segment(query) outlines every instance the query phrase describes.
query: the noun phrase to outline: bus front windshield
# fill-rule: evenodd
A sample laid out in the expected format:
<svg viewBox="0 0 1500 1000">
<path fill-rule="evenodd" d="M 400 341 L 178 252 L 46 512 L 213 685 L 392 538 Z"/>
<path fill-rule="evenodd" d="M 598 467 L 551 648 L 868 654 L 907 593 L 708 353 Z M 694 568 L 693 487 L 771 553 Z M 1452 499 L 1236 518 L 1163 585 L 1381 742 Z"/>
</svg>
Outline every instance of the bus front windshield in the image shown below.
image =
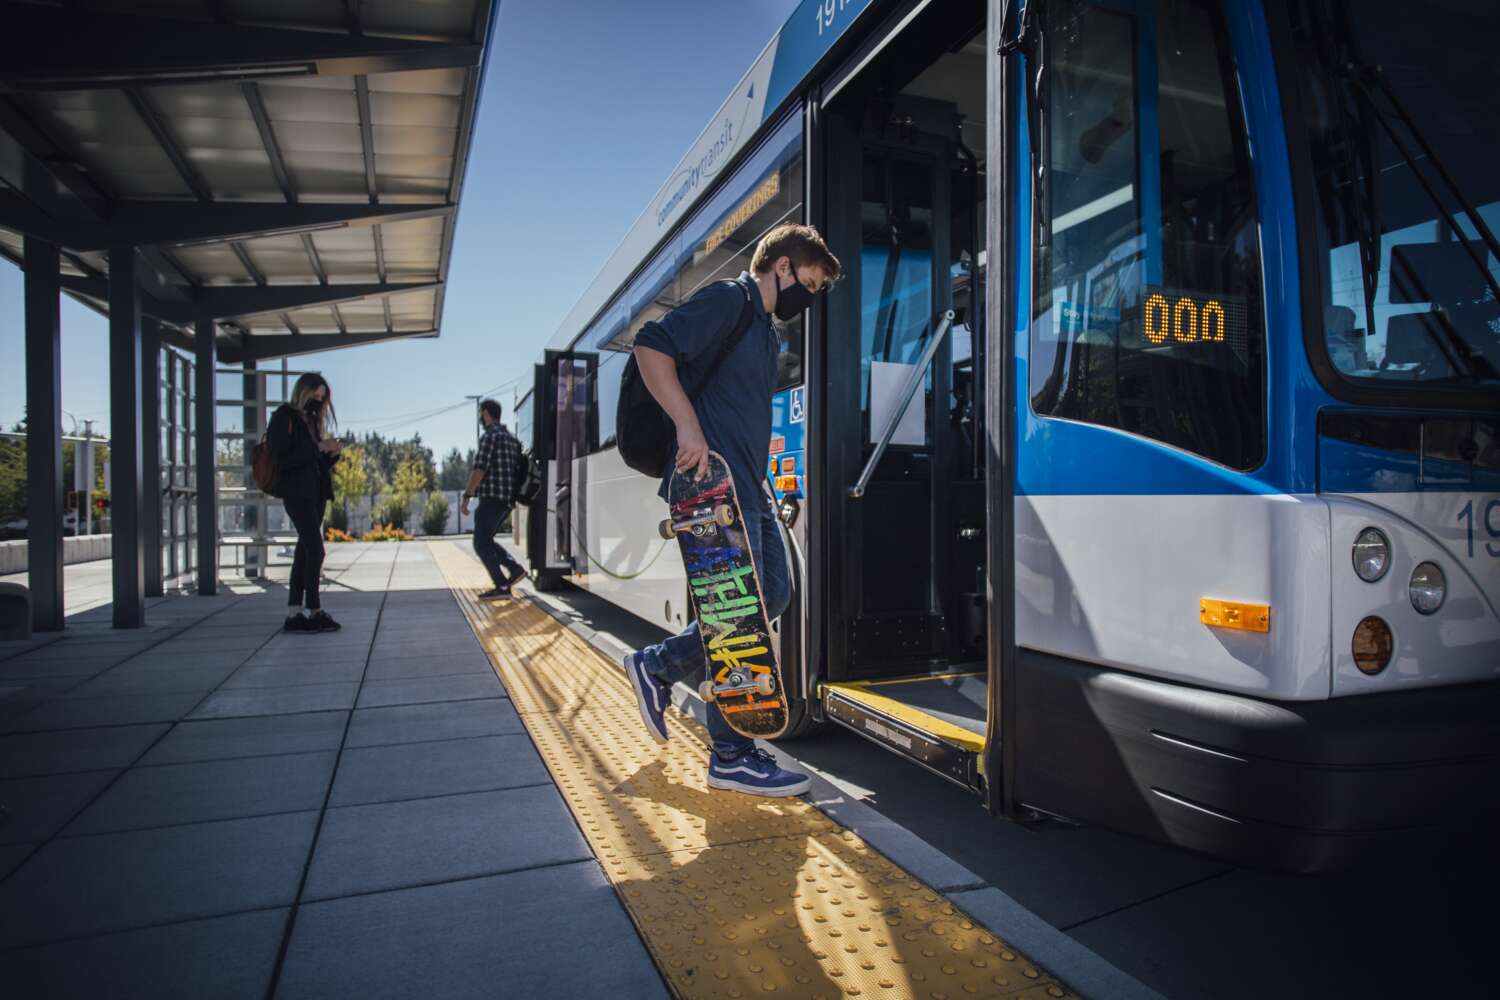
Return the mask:
<svg viewBox="0 0 1500 1000">
<path fill-rule="evenodd" d="M 1321 312 L 1321 346 L 1340 375 L 1368 386 L 1401 384 L 1484 391 L 1500 384 L 1500 172 L 1494 167 L 1500 147 L 1494 103 L 1500 88 L 1500 20 L 1493 0 L 1287 0 L 1300 102 L 1312 171 L 1316 244 L 1311 244 L 1320 273 Z"/>
</svg>

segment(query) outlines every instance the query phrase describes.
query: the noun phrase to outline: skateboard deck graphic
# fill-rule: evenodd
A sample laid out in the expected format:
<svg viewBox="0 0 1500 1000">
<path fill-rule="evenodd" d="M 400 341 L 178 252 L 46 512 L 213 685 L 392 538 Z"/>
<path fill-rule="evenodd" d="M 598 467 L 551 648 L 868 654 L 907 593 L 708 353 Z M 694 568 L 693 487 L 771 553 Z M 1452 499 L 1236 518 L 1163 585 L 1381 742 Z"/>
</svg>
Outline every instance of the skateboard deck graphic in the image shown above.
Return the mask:
<svg viewBox="0 0 1500 1000">
<path fill-rule="evenodd" d="M 758 573 L 748 541 L 738 499 L 727 464 L 717 452 L 709 452 L 708 475 L 696 481 L 691 473 L 674 473 L 668 487 L 669 518 L 660 523 L 662 537 L 678 539 L 708 663 L 708 676 L 699 689 L 705 701 L 715 701 L 729 726 L 749 738 L 773 738 L 785 731 L 788 721 L 775 639 L 765 610 Z"/>
</svg>

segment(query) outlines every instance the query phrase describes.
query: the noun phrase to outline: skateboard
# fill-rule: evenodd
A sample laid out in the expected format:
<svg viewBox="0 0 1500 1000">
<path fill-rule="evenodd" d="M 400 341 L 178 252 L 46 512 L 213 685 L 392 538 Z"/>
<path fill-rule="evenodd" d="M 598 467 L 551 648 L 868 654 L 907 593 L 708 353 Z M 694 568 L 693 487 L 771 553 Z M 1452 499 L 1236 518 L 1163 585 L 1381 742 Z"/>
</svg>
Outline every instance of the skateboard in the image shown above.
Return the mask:
<svg viewBox="0 0 1500 1000">
<path fill-rule="evenodd" d="M 659 523 L 661 537 L 678 539 L 709 667 L 708 676 L 698 690 L 705 701 L 715 701 L 729 727 L 749 738 L 773 739 L 785 731 L 788 721 L 776 644 L 764 607 L 758 575 L 730 471 L 720 454 L 710 451 L 707 475 L 702 479 L 674 471 L 668 487 L 669 517 Z"/>
</svg>

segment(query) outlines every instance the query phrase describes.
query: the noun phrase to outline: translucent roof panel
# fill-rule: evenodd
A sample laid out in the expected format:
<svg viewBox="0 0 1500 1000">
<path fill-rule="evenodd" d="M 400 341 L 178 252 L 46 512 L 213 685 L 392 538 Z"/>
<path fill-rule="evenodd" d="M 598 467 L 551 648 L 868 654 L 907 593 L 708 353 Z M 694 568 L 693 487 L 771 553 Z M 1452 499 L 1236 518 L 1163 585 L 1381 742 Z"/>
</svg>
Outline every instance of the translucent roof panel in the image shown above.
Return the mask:
<svg viewBox="0 0 1500 1000">
<path fill-rule="evenodd" d="M 172 135 L 185 157 L 210 190 L 213 200 L 273 202 L 284 200 L 246 98 L 240 86 L 228 83 L 149 88 L 145 91 L 151 105 L 169 122 Z"/>
<path fill-rule="evenodd" d="M 311 233 L 311 237 L 330 283 L 373 283 L 379 280 L 374 236 L 376 226 L 357 226 Z"/>
<path fill-rule="evenodd" d="M 211 286 L 235 286 L 256 284 L 228 243 L 215 244 L 207 244 L 176 248 L 172 254 L 183 266 L 203 284 Z"/>
<path fill-rule="evenodd" d="M 318 279 L 299 235 L 283 235 L 242 241 L 242 246 L 249 255 L 257 268 L 270 284 L 317 284 Z"/>
<path fill-rule="evenodd" d="M 27 96 L 27 105 L 37 114 L 39 126 L 62 147 L 90 166 L 91 172 L 100 178 L 110 197 L 142 199 L 192 199 L 192 192 L 123 91 L 103 90 L 35 92 Z"/>
</svg>

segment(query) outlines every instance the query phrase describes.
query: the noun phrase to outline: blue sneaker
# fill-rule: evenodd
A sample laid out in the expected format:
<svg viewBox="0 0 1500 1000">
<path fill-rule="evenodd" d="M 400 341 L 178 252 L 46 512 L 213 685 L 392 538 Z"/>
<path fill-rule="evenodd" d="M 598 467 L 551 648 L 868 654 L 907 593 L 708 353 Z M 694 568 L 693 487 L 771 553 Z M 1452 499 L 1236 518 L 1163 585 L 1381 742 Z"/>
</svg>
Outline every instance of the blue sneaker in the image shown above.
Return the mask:
<svg viewBox="0 0 1500 1000">
<path fill-rule="evenodd" d="M 810 788 L 810 778 L 806 775 L 781 768 L 769 752 L 758 747 L 729 762 L 721 761 L 716 754 L 711 753 L 707 783 L 711 788 L 736 791 L 767 797 L 788 797 L 802 794 Z"/>
<path fill-rule="evenodd" d="M 622 665 L 633 687 L 642 720 L 655 741 L 661 744 L 668 743 L 669 735 L 664 718 L 664 710 L 670 702 L 669 688 L 646 670 L 643 656 L 636 651 L 623 656 Z"/>
</svg>

